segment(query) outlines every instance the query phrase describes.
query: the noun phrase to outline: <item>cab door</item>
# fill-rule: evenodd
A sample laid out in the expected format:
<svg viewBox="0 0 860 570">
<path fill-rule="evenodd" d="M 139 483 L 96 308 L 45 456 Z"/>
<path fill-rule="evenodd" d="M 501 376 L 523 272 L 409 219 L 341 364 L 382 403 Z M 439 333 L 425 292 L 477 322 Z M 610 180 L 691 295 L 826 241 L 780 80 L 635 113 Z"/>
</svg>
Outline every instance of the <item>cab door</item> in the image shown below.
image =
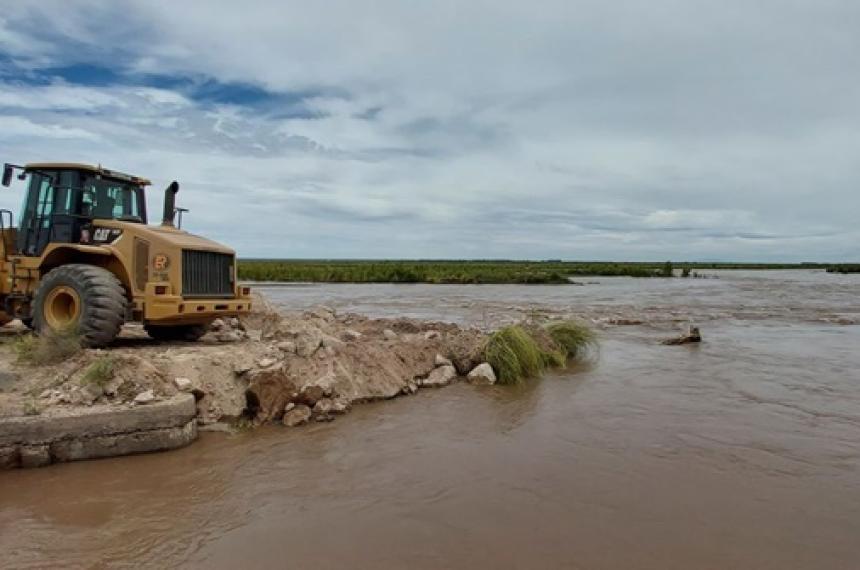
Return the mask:
<svg viewBox="0 0 860 570">
<path fill-rule="evenodd" d="M 46 174 L 33 172 L 31 176 L 27 197 L 20 219 L 20 224 L 17 239 L 17 247 L 20 254 L 28 256 L 39 256 L 50 241 L 51 235 L 51 218 L 54 207 L 55 192 L 52 177 Z"/>
</svg>

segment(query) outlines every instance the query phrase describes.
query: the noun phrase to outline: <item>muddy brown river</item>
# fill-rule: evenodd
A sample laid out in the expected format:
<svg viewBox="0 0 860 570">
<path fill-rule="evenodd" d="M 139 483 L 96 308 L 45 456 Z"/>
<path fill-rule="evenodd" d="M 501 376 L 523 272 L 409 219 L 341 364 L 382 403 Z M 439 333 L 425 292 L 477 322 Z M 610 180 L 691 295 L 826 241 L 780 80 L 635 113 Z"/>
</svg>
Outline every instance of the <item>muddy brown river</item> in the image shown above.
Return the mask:
<svg viewBox="0 0 860 570">
<path fill-rule="evenodd" d="M 860 277 L 805 271 L 776 272 L 714 272 L 720 278 L 695 280 L 588 279 L 584 286 L 450 286 L 328 285 L 267 287 L 266 293 L 284 307 L 299 308 L 322 302 L 343 309 L 384 316 L 401 315 L 454 321 L 490 327 L 530 313 L 569 314 L 589 318 L 598 325 L 603 342 L 594 362 L 555 374 L 524 388 L 455 386 L 359 407 L 337 421 L 294 430 L 272 427 L 237 435 L 205 434 L 198 443 L 179 451 L 0 473 L 0 567 L 295 568 L 370 568 L 777 569 L 860 569 Z M 702 345 L 662 346 L 658 343 L 690 319 L 702 327 Z M 609 325 L 639 319 L 641 325 Z"/>
</svg>

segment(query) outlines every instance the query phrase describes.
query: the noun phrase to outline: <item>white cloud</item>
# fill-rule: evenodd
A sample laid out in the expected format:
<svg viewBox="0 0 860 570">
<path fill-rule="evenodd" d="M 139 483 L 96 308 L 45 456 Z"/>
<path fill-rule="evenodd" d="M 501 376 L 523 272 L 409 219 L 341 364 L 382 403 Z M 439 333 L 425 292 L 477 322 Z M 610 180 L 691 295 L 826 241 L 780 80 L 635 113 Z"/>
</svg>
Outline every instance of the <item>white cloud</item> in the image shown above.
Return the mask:
<svg viewBox="0 0 860 570">
<path fill-rule="evenodd" d="M 13 140 L 18 137 L 24 138 L 54 139 L 79 139 L 93 141 L 99 139 L 97 134 L 78 128 L 71 128 L 56 124 L 40 124 L 22 117 L 6 116 L 0 116 L 0 130 L 5 140 Z M 20 141 L 25 144 L 25 141 Z"/>
<path fill-rule="evenodd" d="M 745 3 L 549 1 L 538 5 L 502 2 L 375 3 L 373 8 L 345 0 L 325 3 L 251 1 L 212 9 L 210 2 L 141 1 L 115 6 L 46 0 L 9 6 L 0 30 L 0 45 L 28 65 L 110 62 L 118 75 L 141 72 L 256 84 L 285 97 L 255 106 L 196 100 L 188 91 L 124 85 L 89 87 L 58 82 L 36 87 L 11 78 L 0 85 L 0 150 L 9 161 L 60 159 L 101 163 L 155 178 L 160 186 L 177 177 L 183 185 L 179 200 L 192 208 L 190 227 L 234 243 L 244 255 L 286 256 L 501 257 L 799 259 L 856 256 L 860 133 L 860 78 L 849 71 L 860 48 L 856 3 L 833 1 L 824 7 L 774 2 Z"/>
</svg>

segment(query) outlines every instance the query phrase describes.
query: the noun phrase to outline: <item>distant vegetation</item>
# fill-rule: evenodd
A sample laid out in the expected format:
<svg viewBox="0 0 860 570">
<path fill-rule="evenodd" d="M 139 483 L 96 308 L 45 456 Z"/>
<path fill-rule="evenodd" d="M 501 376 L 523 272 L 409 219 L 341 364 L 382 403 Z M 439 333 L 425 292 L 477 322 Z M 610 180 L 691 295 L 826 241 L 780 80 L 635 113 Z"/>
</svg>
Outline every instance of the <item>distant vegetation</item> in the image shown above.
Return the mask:
<svg viewBox="0 0 860 570">
<path fill-rule="evenodd" d="M 860 264 L 839 264 L 827 268 L 827 271 L 831 273 L 840 273 L 844 274 L 853 273 L 860 273 Z"/>
<path fill-rule="evenodd" d="M 248 281 L 290 282 L 373 283 L 499 284 L 567 284 L 571 278 L 591 276 L 664 277 L 696 277 L 701 269 L 772 269 L 825 268 L 827 265 L 802 264 L 679 263 L 665 262 L 594 262 L 463 260 L 440 261 L 404 260 L 381 261 L 365 260 L 270 260 L 251 259 L 239 261 L 239 278 Z"/>
</svg>

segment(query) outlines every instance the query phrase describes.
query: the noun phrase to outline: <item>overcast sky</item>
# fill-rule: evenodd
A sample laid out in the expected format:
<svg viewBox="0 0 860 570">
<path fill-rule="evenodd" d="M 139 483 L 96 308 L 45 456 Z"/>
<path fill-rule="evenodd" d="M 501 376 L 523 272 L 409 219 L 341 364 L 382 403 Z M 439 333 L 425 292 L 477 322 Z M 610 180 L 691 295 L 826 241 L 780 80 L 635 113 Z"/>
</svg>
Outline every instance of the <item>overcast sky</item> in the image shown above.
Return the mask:
<svg viewBox="0 0 860 570">
<path fill-rule="evenodd" d="M 149 212 L 159 212 L 163 187 L 173 179 L 180 181 L 179 205 L 190 208 L 186 228 L 229 244 L 245 257 L 631 259 L 790 261 L 860 259 L 860 1 L 792 0 L 488 1 L 170 1 L 105 2 L 1 0 L 0 5 L 0 160 L 18 163 L 55 160 L 95 163 L 152 178 Z M 2 188 L 0 206 L 19 211 L 21 193 Z"/>
</svg>

